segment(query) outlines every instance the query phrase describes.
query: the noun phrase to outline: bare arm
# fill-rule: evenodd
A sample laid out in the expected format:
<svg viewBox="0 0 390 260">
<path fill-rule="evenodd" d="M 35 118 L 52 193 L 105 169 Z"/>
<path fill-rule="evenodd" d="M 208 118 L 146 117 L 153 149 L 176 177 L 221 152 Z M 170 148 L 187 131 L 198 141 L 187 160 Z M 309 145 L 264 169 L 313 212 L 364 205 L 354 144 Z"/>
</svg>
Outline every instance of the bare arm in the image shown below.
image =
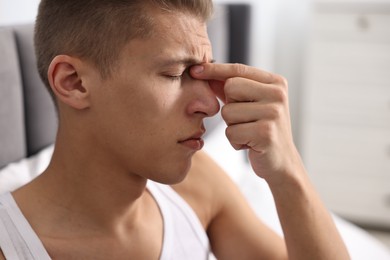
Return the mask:
<svg viewBox="0 0 390 260">
<path fill-rule="evenodd" d="M 3 254 L 2 250 L 0 248 L 0 260 L 6 260 L 4 255 Z"/>
<path fill-rule="evenodd" d="M 348 253 L 342 240 L 328 212 L 323 205 L 309 180 L 293 141 L 289 113 L 287 83 L 285 79 L 277 75 L 246 66 L 235 64 L 204 64 L 191 69 L 191 74 L 194 78 L 208 80 L 211 87 L 217 95 L 225 104 L 222 110 L 222 115 L 227 125 L 226 134 L 230 142 L 235 149 L 248 149 L 250 162 L 256 174 L 267 181 L 273 194 L 284 233 L 289 259 L 349 259 Z M 238 221 L 233 215 L 229 220 L 221 219 L 221 223 L 225 221 Z M 248 243 L 248 241 L 236 239 L 237 244 Z M 220 211 L 229 215 L 231 209 L 224 209 Z M 241 232 L 246 226 L 238 227 Z M 227 228 L 228 224 L 220 224 Z"/>
<path fill-rule="evenodd" d="M 208 234 L 213 252 L 218 259 L 287 259 L 287 254 L 285 244 L 283 239 L 263 224 L 253 211 L 235 184 L 225 172 L 211 159 L 204 153 L 200 152 L 194 156 L 192 166 L 190 172 L 184 182 L 172 187 L 191 205 L 200 219 Z"/>
</svg>

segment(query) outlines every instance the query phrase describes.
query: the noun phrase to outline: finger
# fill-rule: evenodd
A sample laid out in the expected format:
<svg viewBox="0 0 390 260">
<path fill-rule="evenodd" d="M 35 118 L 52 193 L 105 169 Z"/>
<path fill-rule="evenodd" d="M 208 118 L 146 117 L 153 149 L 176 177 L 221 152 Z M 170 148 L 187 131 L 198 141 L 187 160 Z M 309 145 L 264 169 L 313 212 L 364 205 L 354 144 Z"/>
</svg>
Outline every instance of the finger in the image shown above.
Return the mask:
<svg viewBox="0 0 390 260">
<path fill-rule="evenodd" d="M 225 81 L 230 78 L 237 77 L 241 77 L 264 83 L 268 84 L 280 82 L 284 81 L 281 77 L 276 75 L 256 68 L 241 64 L 225 64 L 207 63 L 202 64 L 193 66 L 190 70 L 191 76 L 197 79 L 208 80 L 212 80 Z"/>
<path fill-rule="evenodd" d="M 226 98 L 224 88 L 225 82 L 214 80 L 210 80 L 209 83 L 209 85 L 212 90 L 217 97 L 218 98 L 224 103 L 226 104 Z"/>
<path fill-rule="evenodd" d="M 232 125 L 227 127 L 225 132 L 228 139 L 232 146 L 236 149 L 248 148 L 253 150 L 257 152 L 263 152 L 270 144 L 275 137 L 273 135 L 275 126 L 272 121 L 265 120 L 248 123 Z"/>
<path fill-rule="evenodd" d="M 223 119 L 229 127 L 230 125 L 254 122 L 261 120 L 275 120 L 281 117 L 282 113 L 282 108 L 279 104 L 275 104 L 269 103 L 265 104 L 256 102 L 257 103 L 251 103 L 245 102 L 247 103 L 230 103 L 222 107 L 221 114 Z"/>
<path fill-rule="evenodd" d="M 278 96 L 284 93 L 278 93 L 284 90 L 276 85 L 272 85 L 260 83 L 256 81 L 244 78 L 234 77 L 236 78 L 230 78 L 225 82 L 224 91 L 227 103 L 236 102 L 247 102 L 270 101 L 279 101 Z"/>
</svg>

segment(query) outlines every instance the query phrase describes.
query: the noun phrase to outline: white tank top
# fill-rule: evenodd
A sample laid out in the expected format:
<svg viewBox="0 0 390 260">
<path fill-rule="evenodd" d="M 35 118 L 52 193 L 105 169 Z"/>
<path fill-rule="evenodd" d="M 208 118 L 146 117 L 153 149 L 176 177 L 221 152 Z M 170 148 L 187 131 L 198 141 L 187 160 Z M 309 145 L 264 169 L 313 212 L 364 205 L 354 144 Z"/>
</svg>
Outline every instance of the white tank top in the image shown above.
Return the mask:
<svg viewBox="0 0 390 260">
<path fill-rule="evenodd" d="M 210 250 L 209 241 L 205 231 L 195 213 L 189 205 L 169 186 L 149 181 L 147 187 L 159 206 L 163 218 L 164 230 L 162 250 L 160 260 L 192 259 L 196 260 L 203 259 L 209 259 L 210 255 Z M 6 193 L 0 196 L 0 247 L 6 259 L 12 260 L 17 259 L 25 260 L 36 259 L 42 260 L 51 259 L 44 247 L 42 243 L 25 218 L 10 193 Z"/>
</svg>

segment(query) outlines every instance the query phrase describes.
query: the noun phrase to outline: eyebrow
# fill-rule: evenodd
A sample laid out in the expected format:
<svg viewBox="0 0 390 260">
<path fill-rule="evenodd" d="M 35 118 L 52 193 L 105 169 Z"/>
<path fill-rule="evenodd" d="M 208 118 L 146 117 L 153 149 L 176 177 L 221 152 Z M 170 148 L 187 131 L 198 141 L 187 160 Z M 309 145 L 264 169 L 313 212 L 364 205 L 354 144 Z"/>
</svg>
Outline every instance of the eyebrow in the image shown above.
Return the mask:
<svg viewBox="0 0 390 260">
<path fill-rule="evenodd" d="M 182 65 L 186 67 L 200 64 L 205 63 L 204 61 L 194 58 L 193 58 L 189 57 L 191 58 L 175 59 L 163 59 L 158 63 L 163 66 Z M 210 63 L 214 63 L 217 61 L 213 59 L 208 62 Z"/>
</svg>

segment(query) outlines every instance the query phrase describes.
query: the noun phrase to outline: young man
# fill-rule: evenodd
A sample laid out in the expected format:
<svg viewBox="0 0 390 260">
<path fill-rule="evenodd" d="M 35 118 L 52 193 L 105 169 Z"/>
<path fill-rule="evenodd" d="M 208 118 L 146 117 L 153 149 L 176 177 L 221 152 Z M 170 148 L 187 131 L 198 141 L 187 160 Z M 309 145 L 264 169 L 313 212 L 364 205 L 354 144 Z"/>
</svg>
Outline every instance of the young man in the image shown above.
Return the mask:
<svg viewBox="0 0 390 260">
<path fill-rule="evenodd" d="M 214 64 L 205 25 L 212 12 L 212 3 L 208 0 L 191 1 L 179 0 L 89 0 L 42 0 L 37 20 L 35 40 L 40 74 L 56 100 L 59 114 L 59 127 L 53 158 L 47 170 L 29 184 L 1 198 L 0 224 L 6 232 L 0 233 L 3 258 L 50 259 L 207 259 L 210 249 L 218 259 L 348 259 L 348 253 L 330 217 L 310 183 L 292 139 L 287 98 L 287 83 L 282 77 L 251 67 L 235 64 Z M 259 221 L 229 177 L 205 154 L 198 151 L 202 148 L 203 118 L 215 115 L 219 110 L 217 97 L 223 101 L 222 115 L 227 124 L 226 134 L 234 149 L 249 149 L 249 158 L 255 173 L 267 181 L 275 199 L 284 234 L 284 241 Z"/>
</svg>

